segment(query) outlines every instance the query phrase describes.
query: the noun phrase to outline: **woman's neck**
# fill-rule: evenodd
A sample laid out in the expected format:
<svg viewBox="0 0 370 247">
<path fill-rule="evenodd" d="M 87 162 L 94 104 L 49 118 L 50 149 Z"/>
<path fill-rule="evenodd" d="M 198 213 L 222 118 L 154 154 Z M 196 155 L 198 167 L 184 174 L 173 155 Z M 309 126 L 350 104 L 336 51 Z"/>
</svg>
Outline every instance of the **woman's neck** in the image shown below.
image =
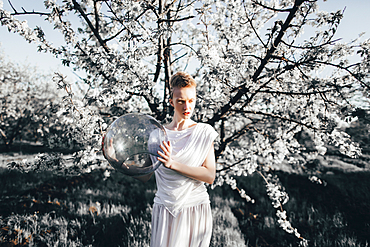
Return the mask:
<svg viewBox="0 0 370 247">
<path fill-rule="evenodd" d="M 197 123 L 190 119 L 182 119 L 179 121 L 178 121 L 175 119 L 173 119 L 171 123 L 166 126 L 167 129 L 178 131 L 186 129 L 194 126 Z"/>
</svg>

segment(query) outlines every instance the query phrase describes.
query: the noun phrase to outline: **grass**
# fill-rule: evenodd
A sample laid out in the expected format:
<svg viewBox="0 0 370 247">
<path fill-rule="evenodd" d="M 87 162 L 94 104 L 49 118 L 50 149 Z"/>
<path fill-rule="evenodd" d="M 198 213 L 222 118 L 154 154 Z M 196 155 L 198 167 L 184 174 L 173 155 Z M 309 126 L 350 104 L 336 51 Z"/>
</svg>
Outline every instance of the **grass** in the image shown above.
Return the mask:
<svg viewBox="0 0 370 247">
<path fill-rule="evenodd" d="M 143 190 L 139 183 L 131 181 L 116 174 L 113 178 L 104 181 L 101 172 L 97 171 L 91 174 L 74 177 L 61 177 L 48 173 L 34 173 L 22 174 L 15 171 L 2 172 L 0 189 L 2 193 L 0 205 L 2 218 L 1 227 L 1 234 L 2 242 L 22 244 L 28 242 L 37 246 L 86 246 L 90 245 L 99 246 L 134 246 L 130 243 L 139 241 L 138 246 L 149 241 L 150 213 L 146 202 L 153 199 L 153 192 Z M 26 225 L 20 224 L 25 221 L 30 222 Z M 127 243 L 130 245 L 123 245 L 118 243 Z"/>
<path fill-rule="evenodd" d="M 309 240 L 309 246 L 368 246 L 370 238 L 370 173 L 365 172 L 361 173 L 347 173 L 324 175 L 321 177 L 327 182 L 326 186 L 313 183 L 308 180 L 308 178 L 300 175 L 281 173 L 279 175 L 281 182 L 290 196 L 290 200 L 284 207 L 288 214 L 288 217 L 293 226 L 296 227 L 302 236 Z M 296 246 L 295 239 L 292 235 L 287 234 L 283 231 L 278 229 L 278 225 L 275 221 L 275 211 L 271 206 L 265 191 L 261 184 L 263 183 L 262 179 L 257 174 L 248 179 L 239 179 L 239 186 L 243 187 L 256 201 L 255 205 L 249 204 L 241 204 L 239 208 L 234 208 L 234 214 L 238 219 L 240 227 L 246 239 L 248 239 L 250 246 Z"/>
<path fill-rule="evenodd" d="M 14 170 L 2 169 L 0 173 L 0 246 L 149 246 L 150 236 L 151 207 L 155 191 L 155 178 L 144 184 L 118 173 L 113 173 L 107 180 L 100 169 L 91 173 L 72 177 L 61 176 L 48 172 L 34 172 L 22 173 Z M 370 173 L 327 174 L 321 177 L 327 182 L 326 186 L 314 184 L 304 176 L 280 173 L 279 176 L 290 197 L 290 201 L 284 206 L 291 222 L 308 241 L 310 246 L 355 246 L 368 246 L 370 227 Z M 246 178 L 238 178 L 239 187 L 244 189 L 256 200 L 255 204 L 247 203 L 228 187 L 220 187 L 210 191 L 214 221 L 214 226 L 211 246 L 297 246 L 297 239 L 279 228 L 276 222 L 275 211 L 267 197 L 262 179 L 257 174 Z"/>
<path fill-rule="evenodd" d="M 148 183 L 143 184 L 129 177 L 114 172 L 109 179 L 104 179 L 103 171 L 97 170 L 90 174 L 73 177 L 56 176 L 49 172 L 35 173 L 22 173 L 15 171 L 3 170 L 0 175 L 1 182 L 0 187 L 0 246 L 149 246 L 150 238 L 151 207 L 155 191 L 155 182 L 152 178 Z M 220 198 L 215 201 L 217 208 L 213 211 L 214 219 L 218 222 L 212 242 L 212 246 L 245 246 L 243 237 L 237 223 L 237 219 L 233 215 L 228 201 L 224 201 Z M 227 241 L 220 245 L 218 240 Z M 222 222 L 229 224 L 218 224 Z"/>
</svg>

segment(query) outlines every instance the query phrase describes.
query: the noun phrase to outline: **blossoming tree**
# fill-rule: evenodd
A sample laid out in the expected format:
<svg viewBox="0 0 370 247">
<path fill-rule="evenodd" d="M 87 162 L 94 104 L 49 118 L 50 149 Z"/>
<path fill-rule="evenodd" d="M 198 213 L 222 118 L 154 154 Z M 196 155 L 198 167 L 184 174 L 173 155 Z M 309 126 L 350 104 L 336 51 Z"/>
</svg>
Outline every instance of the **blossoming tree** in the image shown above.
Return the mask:
<svg viewBox="0 0 370 247">
<path fill-rule="evenodd" d="M 209 0 L 205 1 L 125 0 L 69 0 L 59 1 L 45 0 L 45 10 L 29 10 L 11 5 L 11 11 L 0 10 L 0 20 L 2 25 L 24 37 L 27 41 L 37 43 L 39 51 L 50 53 L 61 59 L 63 64 L 85 72 L 87 89 L 83 98 L 75 100 L 67 80 L 61 75 L 56 75 L 55 79 L 60 88 L 64 88 L 67 94 L 63 111 L 69 110 L 70 115 L 61 115 L 61 121 L 71 121 L 72 125 L 69 131 L 75 140 L 84 145 L 84 150 L 78 154 L 80 166 L 88 167 L 89 161 L 94 160 L 99 149 L 102 133 L 117 113 L 145 112 L 164 122 L 168 121 L 172 110 L 168 102 L 169 92 L 169 78 L 174 71 L 185 70 L 192 74 L 199 83 L 197 107 L 194 120 L 211 124 L 219 133 L 216 147 L 217 165 L 217 178 L 214 186 L 226 183 L 237 189 L 234 176 L 245 176 L 257 171 L 265 178 L 269 195 L 278 211 L 279 222 L 284 229 L 300 238 L 299 234 L 289 223 L 281 205 L 287 201 L 287 195 L 278 189 L 276 178 L 267 173 L 284 161 L 299 170 L 304 169 L 295 157 L 298 153 L 309 159 L 326 152 L 326 144 L 331 143 L 339 147 L 343 154 L 353 157 L 360 154 L 360 149 L 351 141 L 349 136 L 337 127 L 341 120 L 350 120 L 356 107 L 351 102 L 354 93 L 359 91 L 368 98 L 369 88 L 369 40 L 345 43 L 333 38 L 344 13 L 340 10 L 330 13 L 318 11 L 318 0 Z M 48 39 L 41 27 L 30 28 L 25 21 L 19 21 L 17 16 L 40 15 L 64 35 L 64 44 L 55 47 Z M 298 137 L 303 132 L 312 138 L 315 148 L 305 151 Z M 251 200 L 244 190 L 238 189 L 242 197 Z M 357 61 L 349 62 L 348 55 L 355 55 Z M 313 34 L 306 38 L 301 35 L 305 31 Z M 80 23 L 76 22 L 76 15 Z"/>
<path fill-rule="evenodd" d="M 51 80 L 47 81 L 48 75 L 44 74 L 38 73 L 36 68 L 29 65 L 18 65 L 8 61 L 4 54 L 0 53 L 0 78 L 1 82 L 0 87 L 0 140 L 1 138 L 0 146 L 2 150 L 10 151 L 15 141 L 25 140 L 33 142 L 43 142 L 45 137 L 47 140 L 51 133 L 56 133 L 63 128 L 55 121 L 50 121 L 55 119 L 52 115 L 57 111 L 61 101 L 60 97 L 62 96 L 61 92 L 55 91 L 55 85 Z M 61 137 L 61 130 L 57 136 Z"/>
</svg>

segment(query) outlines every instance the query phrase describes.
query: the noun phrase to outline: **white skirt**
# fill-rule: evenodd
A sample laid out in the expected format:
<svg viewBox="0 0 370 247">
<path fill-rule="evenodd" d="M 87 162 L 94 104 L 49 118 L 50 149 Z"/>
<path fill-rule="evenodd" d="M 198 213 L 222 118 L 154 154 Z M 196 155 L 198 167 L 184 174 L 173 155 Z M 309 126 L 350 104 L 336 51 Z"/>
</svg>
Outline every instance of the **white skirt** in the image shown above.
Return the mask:
<svg viewBox="0 0 370 247">
<path fill-rule="evenodd" d="M 165 206 L 154 202 L 152 216 L 152 230 L 150 247 L 209 247 L 212 233 L 212 216 L 210 204 L 208 203 L 182 209 L 175 218 L 165 207 Z"/>
</svg>

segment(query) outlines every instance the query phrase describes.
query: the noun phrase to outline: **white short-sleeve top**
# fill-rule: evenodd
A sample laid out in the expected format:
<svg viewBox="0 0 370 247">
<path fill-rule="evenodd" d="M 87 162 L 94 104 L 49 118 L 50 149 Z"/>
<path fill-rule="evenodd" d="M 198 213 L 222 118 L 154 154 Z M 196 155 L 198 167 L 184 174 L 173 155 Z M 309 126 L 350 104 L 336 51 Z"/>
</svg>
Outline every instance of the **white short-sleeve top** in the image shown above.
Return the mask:
<svg viewBox="0 0 370 247">
<path fill-rule="evenodd" d="M 205 203 L 209 203 L 209 197 L 204 182 L 192 179 L 178 173 L 161 165 L 155 172 L 157 187 L 157 192 L 154 199 L 154 203 L 160 204 L 164 205 L 169 212 L 175 217 L 181 210 L 183 208 L 194 206 Z M 211 125 L 203 123 L 198 123 L 195 125 L 182 131 L 176 131 L 165 129 L 172 146 L 172 159 L 178 162 L 189 166 L 198 167 L 202 166 L 205 160 L 213 142 L 218 135 L 218 134 Z"/>
</svg>

